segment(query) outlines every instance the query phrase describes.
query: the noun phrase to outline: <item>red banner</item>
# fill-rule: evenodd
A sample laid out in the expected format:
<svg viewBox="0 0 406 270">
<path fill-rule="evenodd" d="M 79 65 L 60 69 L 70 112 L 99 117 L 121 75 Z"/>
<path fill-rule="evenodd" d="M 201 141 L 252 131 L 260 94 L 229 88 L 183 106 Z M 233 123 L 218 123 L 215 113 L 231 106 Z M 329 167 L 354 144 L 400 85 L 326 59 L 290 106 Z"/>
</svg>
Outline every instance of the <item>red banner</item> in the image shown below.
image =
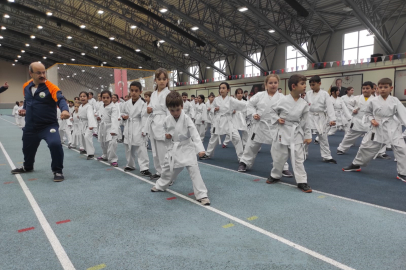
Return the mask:
<svg viewBox="0 0 406 270">
<path fill-rule="evenodd" d="M 281 69 L 281 72 L 284 73 L 284 69 Z"/>
<path fill-rule="evenodd" d="M 375 64 L 377 61 L 378 57 L 373 57 Z"/>
<path fill-rule="evenodd" d="M 315 64 L 316 63 L 312 63 L 312 68 L 314 68 Z"/>
<path fill-rule="evenodd" d="M 394 55 L 389 55 L 390 62 L 391 60 L 392 62 L 393 56 Z"/>
<path fill-rule="evenodd" d="M 115 86 L 115 90 L 114 92 L 120 97 L 124 96 L 123 95 L 123 91 L 124 87 L 123 87 L 124 85 L 122 81 L 122 76 L 121 69 L 114 69 L 114 74 Z"/>
<path fill-rule="evenodd" d="M 337 66 L 340 66 L 340 61 L 336 61 Z"/>
<path fill-rule="evenodd" d="M 325 68 L 327 64 L 327 62 L 325 62 L 323 63 L 324 67 Z"/>
</svg>

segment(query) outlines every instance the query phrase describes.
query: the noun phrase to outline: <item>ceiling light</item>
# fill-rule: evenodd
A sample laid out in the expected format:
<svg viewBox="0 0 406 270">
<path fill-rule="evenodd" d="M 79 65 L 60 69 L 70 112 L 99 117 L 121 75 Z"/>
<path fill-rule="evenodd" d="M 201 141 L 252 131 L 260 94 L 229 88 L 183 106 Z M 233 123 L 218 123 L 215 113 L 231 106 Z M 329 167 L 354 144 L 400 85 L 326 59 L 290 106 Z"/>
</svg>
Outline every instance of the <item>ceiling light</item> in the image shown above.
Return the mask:
<svg viewBox="0 0 406 270">
<path fill-rule="evenodd" d="M 86 55 L 84 54 L 86 53 L 81 53 L 82 56 Z"/>
<path fill-rule="evenodd" d="M 67 36 L 67 39 L 72 39 L 72 36 Z"/>
<path fill-rule="evenodd" d="M 348 12 L 352 11 L 352 8 L 348 7 L 345 7 L 341 10 Z"/>
<path fill-rule="evenodd" d="M 107 64 L 107 62 L 103 62 L 103 64 Z"/>
<path fill-rule="evenodd" d="M 43 26 L 39 25 L 36 27 L 39 29 L 43 29 Z"/>
<path fill-rule="evenodd" d="M 210 69 L 209 65 L 208 67 L 207 65 L 206 69 Z"/>
<path fill-rule="evenodd" d="M 53 54 L 53 51 L 48 52 L 51 54 Z"/>
<path fill-rule="evenodd" d="M 96 67 L 93 66 L 90 68 L 94 69 Z"/>
<path fill-rule="evenodd" d="M 142 69 L 142 66 L 137 67 L 141 69 Z"/>
<path fill-rule="evenodd" d="M 123 58 L 121 56 L 117 56 L 118 60 L 119 59 Z"/>
<path fill-rule="evenodd" d="M 15 66 L 14 62 L 12 65 L 13 66 Z"/>
<path fill-rule="evenodd" d="M 29 44 L 25 44 L 26 47 L 29 47 L 31 45 Z"/>
<path fill-rule="evenodd" d="M 276 31 L 273 29 L 271 29 L 267 32 L 274 33 Z"/>
<path fill-rule="evenodd" d="M 14 3 L 16 1 L 14 0 L 8 0 L 8 2 Z"/>
<path fill-rule="evenodd" d="M 133 29 L 137 28 L 137 26 L 133 25 L 131 25 L 130 28 Z"/>
<path fill-rule="evenodd" d="M 113 37 L 108 38 L 113 41 L 114 40 L 116 39 Z"/>
<path fill-rule="evenodd" d="M 68 74 L 67 78 L 71 77 L 69 76 Z"/>
<path fill-rule="evenodd" d="M 3 39 L 3 36 L 0 36 L 0 39 Z"/>
<path fill-rule="evenodd" d="M 95 49 L 98 49 L 98 47 L 96 46 L 92 47 Z"/>
<path fill-rule="evenodd" d="M 66 63 L 62 64 L 65 66 L 66 66 Z"/>
<path fill-rule="evenodd" d="M 159 43 L 164 43 L 166 41 L 164 40 L 159 40 Z"/>
<path fill-rule="evenodd" d="M 190 29 L 194 31 L 195 31 L 199 29 L 199 27 L 195 26 Z"/>
<path fill-rule="evenodd" d="M 18 60 L 13 60 L 16 62 L 18 62 Z"/>
<path fill-rule="evenodd" d="M 1 26 L 2 31 L 3 30 L 6 30 L 6 27 L 5 26 Z"/>
<path fill-rule="evenodd" d="M 48 16 L 52 16 L 54 14 L 51 12 L 47 12 L 46 15 Z"/>
<path fill-rule="evenodd" d="M 166 13 L 168 10 L 166 8 L 162 8 L 158 10 L 162 13 Z"/>
<path fill-rule="evenodd" d="M 47 59 L 48 58 L 44 56 L 43 59 Z"/>
<path fill-rule="evenodd" d="M 135 49 L 136 52 L 140 52 L 142 50 L 138 49 Z"/>
<path fill-rule="evenodd" d="M 57 44 L 57 47 L 62 47 L 62 45 L 61 44 Z"/>
<path fill-rule="evenodd" d="M 11 17 L 7 14 L 4 14 L 4 18 L 9 18 Z"/>
<path fill-rule="evenodd" d="M 85 72 L 85 70 L 82 70 L 82 72 Z"/>
<path fill-rule="evenodd" d="M 238 9 L 240 12 L 244 12 L 248 10 L 248 8 L 246 7 L 242 7 Z"/>
<path fill-rule="evenodd" d="M 63 78 L 60 79 L 63 80 Z"/>
<path fill-rule="evenodd" d="M 21 58 L 21 55 L 17 55 L 18 58 Z"/>
<path fill-rule="evenodd" d="M 110 74 L 110 76 L 113 76 L 113 74 Z"/>
<path fill-rule="evenodd" d="M 76 76 L 78 74 L 74 73 L 73 76 Z"/>
<path fill-rule="evenodd" d="M 186 54 L 183 55 L 186 57 L 188 57 L 190 55 L 186 53 Z"/>
<path fill-rule="evenodd" d="M 102 79 L 102 77 L 99 77 L 99 79 Z"/>
<path fill-rule="evenodd" d="M 35 39 L 36 37 L 33 35 L 30 36 L 31 39 Z"/>
<path fill-rule="evenodd" d="M 22 53 L 25 53 L 25 50 L 21 50 Z"/>
<path fill-rule="evenodd" d="M 75 61 L 74 57 L 73 59 L 72 57 L 71 61 Z"/>
<path fill-rule="evenodd" d="M 99 14 L 103 14 L 105 12 L 102 10 L 98 10 L 97 14 L 98 13 Z"/>
</svg>

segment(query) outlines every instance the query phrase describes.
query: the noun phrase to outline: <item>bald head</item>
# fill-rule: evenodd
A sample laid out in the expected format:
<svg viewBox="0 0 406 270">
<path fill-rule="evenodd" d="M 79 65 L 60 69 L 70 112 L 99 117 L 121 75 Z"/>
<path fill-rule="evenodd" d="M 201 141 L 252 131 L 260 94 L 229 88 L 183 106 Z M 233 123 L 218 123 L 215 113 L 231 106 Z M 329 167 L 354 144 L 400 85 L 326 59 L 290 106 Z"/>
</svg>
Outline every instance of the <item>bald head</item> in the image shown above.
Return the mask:
<svg viewBox="0 0 406 270">
<path fill-rule="evenodd" d="M 33 80 L 34 84 L 37 86 L 42 83 L 45 83 L 46 79 L 46 72 L 45 67 L 42 63 L 38 62 L 34 62 L 30 64 L 29 68 L 29 72 L 30 76 Z"/>
</svg>

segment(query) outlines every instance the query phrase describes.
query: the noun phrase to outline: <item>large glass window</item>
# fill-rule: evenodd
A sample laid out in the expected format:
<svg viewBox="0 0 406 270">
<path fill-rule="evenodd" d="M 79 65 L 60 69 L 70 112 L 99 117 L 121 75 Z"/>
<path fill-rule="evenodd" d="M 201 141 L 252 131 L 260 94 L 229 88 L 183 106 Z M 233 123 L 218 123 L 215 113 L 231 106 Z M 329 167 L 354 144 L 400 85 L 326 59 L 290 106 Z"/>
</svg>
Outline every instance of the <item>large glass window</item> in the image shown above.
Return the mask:
<svg viewBox="0 0 406 270">
<path fill-rule="evenodd" d="M 213 77 L 215 81 L 221 81 L 225 79 L 225 76 L 221 73 L 215 69 L 213 71 Z M 225 73 L 226 67 L 225 60 L 219 60 L 221 61 L 216 61 L 214 64 L 214 66 L 221 70 Z"/>
<path fill-rule="evenodd" d="M 299 70 L 307 70 L 307 63 L 308 65 L 307 59 L 301 52 L 294 47 L 289 45 L 288 47 L 287 45 L 286 60 L 286 64 L 287 72 L 297 71 L 296 70 L 296 68 L 299 67 Z M 303 43 L 301 47 L 306 51 L 307 51 L 307 43 Z M 293 66 L 293 71 L 292 69 Z"/>
<path fill-rule="evenodd" d="M 348 64 L 348 60 L 360 62 L 360 59 L 370 58 L 373 53 L 374 47 L 374 38 L 366 29 L 361 31 L 353 32 L 345 34 L 344 37 L 343 56 L 343 60 Z"/>
<path fill-rule="evenodd" d="M 253 77 L 254 76 L 259 76 L 261 73 L 260 69 L 250 61 L 249 60 L 245 60 L 245 67 L 244 72 L 245 70 L 245 76 L 249 77 L 249 76 Z M 258 63 L 260 62 L 261 53 L 259 52 L 251 55 L 249 57 Z"/>
<path fill-rule="evenodd" d="M 197 66 L 193 66 L 189 67 L 189 72 L 195 76 L 195 77 L 199 78 L 199 67 Z M 199 81 L 194 78 L 190 76 L 189 79 L 189 83 L 192 84 L 197 84 L 198 82 Z"/>
</svg>

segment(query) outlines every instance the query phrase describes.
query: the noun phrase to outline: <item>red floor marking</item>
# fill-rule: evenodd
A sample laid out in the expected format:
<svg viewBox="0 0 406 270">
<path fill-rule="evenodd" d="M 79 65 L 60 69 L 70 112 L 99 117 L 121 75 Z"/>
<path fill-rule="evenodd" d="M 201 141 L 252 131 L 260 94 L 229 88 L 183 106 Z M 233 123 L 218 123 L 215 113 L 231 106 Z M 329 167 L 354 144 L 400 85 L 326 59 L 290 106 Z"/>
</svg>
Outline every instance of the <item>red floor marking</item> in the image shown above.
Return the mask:
<svg viewBox="0 0 406 270">
<path fill-rule="evenodd" d="M 58 224 L 67 223 L 71 221 L 72 220 L 62 220 L 64 221 L 59 221 L 55 223 Z"/>
<path fill-rule="evenodd" d="M 171 198 L 167 198 L 167 200 L 172 200 L 177 198 L 175 197 L 169 197 Z"/>
<path fill-rule="evenodd" d="M 256 181 L 257 182 L 261 180 L 259 179 L 255 179 L 252 181 Z"/>
<path fill-rule="evenodd" d="M 191 196 L 195 194 L 194 193 L 190 193 L 187 195 Z"/>
<path fill-rule="evenodd" d="M 12 181 L 8 182 L 4 182 L 4 184 L 9 184 L 14 182 Z"/>
<path fill-rule="evenodd" d="M 35 227 L 31 227 L 29 228 L 18 230 L 18 234 L 19 233 L 31 230 L 35 229 Z"/>
<path fill-rule="evenodd" d="M 31 178 L 33 179 L 28 179 L 28 181 L 33 181 L 38 179 L 36 178 Z"/>
</svg>

